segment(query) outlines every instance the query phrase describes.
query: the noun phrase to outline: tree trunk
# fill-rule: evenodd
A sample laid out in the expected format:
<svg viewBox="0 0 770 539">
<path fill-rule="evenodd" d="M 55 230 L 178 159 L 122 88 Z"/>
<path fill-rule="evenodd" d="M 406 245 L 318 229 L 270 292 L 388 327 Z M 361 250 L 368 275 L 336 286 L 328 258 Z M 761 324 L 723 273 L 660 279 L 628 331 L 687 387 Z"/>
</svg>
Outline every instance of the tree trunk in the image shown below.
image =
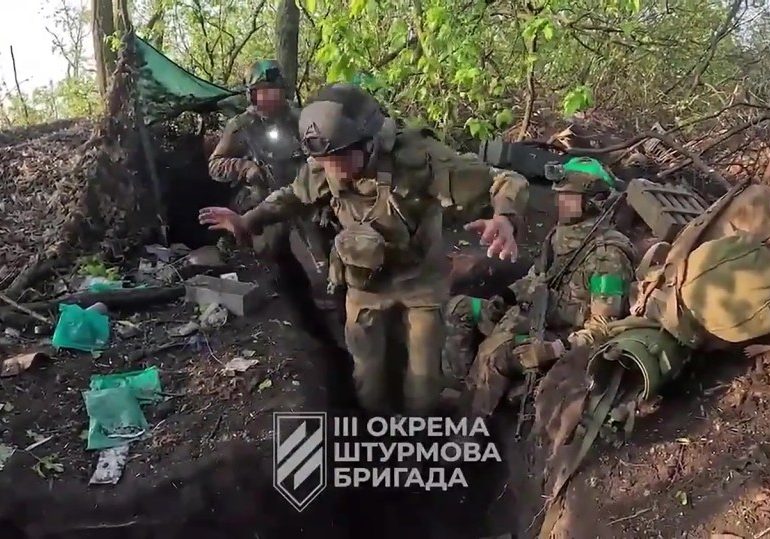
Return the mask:
<svg viewBox="0 0 770 539">
<path fill-rule="evenodd" d="M 112 49 L 106 38 L 113 35 L 115 31 L 112 0 L 91 0 L 92 18 L 92 32 L 94 43 L 94 51 L 96 67 L 97 82 L 100 93 L 102 97 L 106 96 L 110 77 L 115 68 L 116 60 L 116 53 Z"/>
<path fill-rule="evenodd" d="M 115 4 L 114 5 L 113 13 L 115 28 L 118 32 L 121 39 L 131 28 L 128 5 L 128 0 L 114 0 Z"/>
<path fill-rule="evenodd" d="M 277 16 L 275 37 L 276 43 L 277 59 L 282 69 L 290 93 L 295 95 L 298 69 L 298 45 L 299 23 L 299 10 L 296 4 L 296 0 L 280 0 Z"/>
</svg>

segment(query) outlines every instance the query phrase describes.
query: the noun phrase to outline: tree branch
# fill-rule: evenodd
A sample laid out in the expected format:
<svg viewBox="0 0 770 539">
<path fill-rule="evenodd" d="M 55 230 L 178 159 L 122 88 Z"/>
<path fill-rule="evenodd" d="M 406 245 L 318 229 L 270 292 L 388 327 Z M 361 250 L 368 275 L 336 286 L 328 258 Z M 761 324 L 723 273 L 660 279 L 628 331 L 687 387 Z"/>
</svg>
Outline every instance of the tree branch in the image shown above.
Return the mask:
<svg viewBox="0 0 770 539">
<path fill-rule="evenodd" d="M 13 74 L 18 96 L 22 105 L 24 115 L 27 126 L 30 126 L 29 112 L 24 96 L 21 90 L 20 85 L 18 78 L 16 62 L 13 47 L 11 44 L 10 48 L 10 52 L 12 63 Z"/>
</svg>

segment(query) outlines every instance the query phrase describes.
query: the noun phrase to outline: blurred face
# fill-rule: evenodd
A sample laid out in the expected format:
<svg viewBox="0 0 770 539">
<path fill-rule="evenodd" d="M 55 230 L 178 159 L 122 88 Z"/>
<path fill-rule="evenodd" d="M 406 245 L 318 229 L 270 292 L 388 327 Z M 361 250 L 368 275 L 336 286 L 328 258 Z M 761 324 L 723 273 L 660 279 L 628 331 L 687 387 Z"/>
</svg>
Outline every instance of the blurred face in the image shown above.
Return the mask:
<svg viewBox="0 0 770 539">
<path fill-rule="evenodd" d="M 264 86 L 254 86 L 249 89 L 249 97 L 251 104 L 257 108 L 261 112 L 269 116 L 274 115 L 281 111 L 285 104 L 285 96 L 283 90 L 280 88 Z"/>
<path fill-rule="evenodd" d="M 576 193 L 561 192 L 557 194 L 558 220 L 561 223 L 567 223 L 577 221 L 582 215 L 582 194 Z"/>
<path fill-rule="evenodd" d="M 363 150 L 359 149 L 352 149 L 330 155 L 315 158 L 324 168 L 325 174 L 339 181 L 350 181 L 358 178 L 365 168 L 365 155 Z"/>
</svg>

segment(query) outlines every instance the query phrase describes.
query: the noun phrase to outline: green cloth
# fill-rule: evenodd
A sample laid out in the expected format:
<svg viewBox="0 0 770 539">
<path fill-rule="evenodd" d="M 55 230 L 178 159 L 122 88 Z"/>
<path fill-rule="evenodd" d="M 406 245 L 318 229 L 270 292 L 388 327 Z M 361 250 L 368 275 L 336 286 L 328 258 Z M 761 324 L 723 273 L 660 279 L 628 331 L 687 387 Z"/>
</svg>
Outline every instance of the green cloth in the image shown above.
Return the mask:
<svg viewBox="0 0 770 539">
<path fill-rule="evenodd" d="M 589 285 L 589 290 L 592 295 L 611 296 L 621 296 L 625 293 L 626 285 L 625 281 L 619 275 L 609 274 L 595 274 L 590 278 Z"/>
<path fill-rule="evenodd" d="M 471 313 L 472 319 L 474 323 L 479 323 L 481 316 L 481 299 L 473 297 L 471 299 Z"/>
<path fill-rule="evenodd" d="M 89 425 L 87 443 L 87 450 L 98 450 L 120 446 L 137 439 L 147 432 L 148 424 L 139 404 L 130 387 L 126 386 L 82 392 L 89 418 Z"/>
<path fill-rule="evenodd" d="M 123 288 L 123 281 L 112 281 L 105 279 L 100 279 L 92 282 L 88 287 L 89 291 L 94 292 L 104 292 Z"/>
<path fill-rule="evenodd" d="M 109 320 L 108 316 L 94 310 L 86 310 L 77 305 L 59 304 L 60 315 L 52 339 L 52 344 L 55 349 L 67 348 L 87 352 L 91 352 L 105 348 L 109 339 L 110 333 Z"/>
<path fill-rule="evenodd" d="M 598 178 L 613 189 L 617 189 L 614 177 L 610 175 L 600 162 L 595 159 L 587 157 L 574 157 L 563 164 L 563 169 L 566 174 L 573 173 L 581 173 Z"/>
<path fill-rule="evenodd" d="M 133 34 L 128 37 L 136 54 L 139 67 L 139 74 L 137 84 L 144 120 L 148 124 L 178 116 L 181 112 L 190 111 L 202 113 L 216 111 L 219 102 L 238 93 L 199 78 L 175 63 L 138 36 Z"/>
<path fill-rule="evenodd" d="M 521 344 L 528 340 L 531 337 L 527 334 L 516 334 L 514 338 L 514 342 L 516 345 Z"/>
<path fill-rule="evenodd" d="M 161 386 L 158 367 L 150 367 L 144 370 L 102 375 L 92 375 L 90 381 L 90 390 L 94 391 L 118 388 L 128 388 L 136 399 L 140 402 L 153 402 L 161 399 Z"/>
</svg>

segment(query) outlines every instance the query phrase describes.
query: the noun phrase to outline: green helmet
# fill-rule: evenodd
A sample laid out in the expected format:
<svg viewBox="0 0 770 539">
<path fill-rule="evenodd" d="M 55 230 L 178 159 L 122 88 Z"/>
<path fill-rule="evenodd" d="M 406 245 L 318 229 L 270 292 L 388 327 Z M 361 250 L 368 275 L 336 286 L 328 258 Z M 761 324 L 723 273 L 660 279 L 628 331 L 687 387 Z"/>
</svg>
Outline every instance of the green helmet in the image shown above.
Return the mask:
<svg viewBox="0 0 770 539">
<path fill-rule="evenodd" d="M 285 83 L 279 63 L 275 60 L 262 60 L 254 63 L 248 68 L 245 74 L 244 82 L 247 87 L 251 87 L 259 85 L 264 85 L 284 87 Z"/>
<path fill-rule="evenodd" d="M 553 163 L 547 164 L 545 168 L 545 176 L 554 183 L 552 189 L 557 192 L 577 193 L 592 196 L 602 193 L 609 193 L 617 189 L 617 183 L 613 175 L 609 173 L 599 161 L 586 157 L 574 157 L 563 164 Z"/>
<path fill-rule="evenodd" d="M 342 150 L 362 141 L 374 139 L 380 132 L 387 117 L 378 101 L 368 93 L 355 85 L 347 83 L 335 83 L 322 88 L 301 111 L 299 121 L 299 132 L 304 151 L 311 156 L 324 156 Z"/>
</svg>

